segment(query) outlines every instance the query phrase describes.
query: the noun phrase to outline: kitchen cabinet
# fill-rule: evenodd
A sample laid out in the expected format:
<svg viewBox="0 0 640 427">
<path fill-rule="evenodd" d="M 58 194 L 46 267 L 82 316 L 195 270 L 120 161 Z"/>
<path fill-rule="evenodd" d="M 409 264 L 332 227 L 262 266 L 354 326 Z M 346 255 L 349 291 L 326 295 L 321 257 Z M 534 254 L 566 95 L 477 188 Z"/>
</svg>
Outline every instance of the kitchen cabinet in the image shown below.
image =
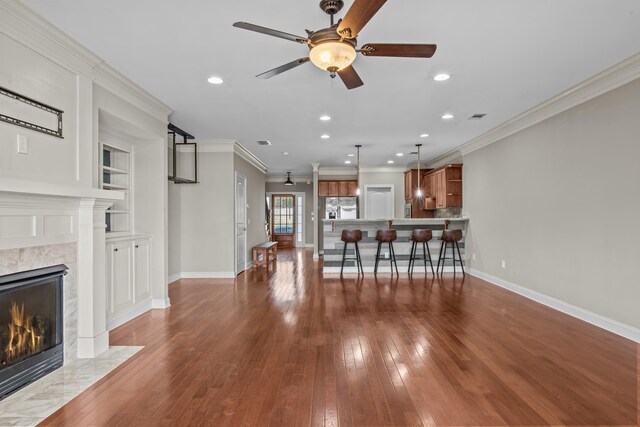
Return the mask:
<svg viewBox="0 0 640 427">
<path fill-rule="evenodd" d="M 106 242 L 106 258 L 105 262 L 106 278 L 107 324 L 114 327 L 120 324 L 119 320 L 124 318 L 144 304 L 150 304 L 151 297 L 150 280 L 150 239 L 146 237 L 138 237 L 130 236 L 126 238 Z"/>
<path fill-rule="evenodd" d="M 425 178 L 429 170 L 420 170 L 420 186 L 423 193 L 422 197 L 417 197 L 418 183 L 418 169 L 412 169 L 404 173 L 404 188 L 405 202 L 412 205 L 412 218 L 426 218 L 432 216 L 432 214 L 424 209 L 425 197 L 424 199 L 425 187 Z"/>
<path fill-rule="evenodd" d="M 426 183 L 425 188 L 425 199 L 424 210 L 430 210 L 453 207 L 462 207 L 462 165 L 456 164 L 447 165 L 433 171 L 429 172 L 425 178 Z"/>
<path fill-rule="evenodd" d="M 318 195 L 321 197 L 325 197 L 329 196 L 329 190 L 328 181 L 318 181 Z"/>
<path fill-rule="evenodd" d="M 357 196 L 357 189 L 358 185 L 357 181 L 351 180 L 343 180 L 339 181 L 318 181 L 318 195 L 321 197 L 353 197 Z"/>
</svg>

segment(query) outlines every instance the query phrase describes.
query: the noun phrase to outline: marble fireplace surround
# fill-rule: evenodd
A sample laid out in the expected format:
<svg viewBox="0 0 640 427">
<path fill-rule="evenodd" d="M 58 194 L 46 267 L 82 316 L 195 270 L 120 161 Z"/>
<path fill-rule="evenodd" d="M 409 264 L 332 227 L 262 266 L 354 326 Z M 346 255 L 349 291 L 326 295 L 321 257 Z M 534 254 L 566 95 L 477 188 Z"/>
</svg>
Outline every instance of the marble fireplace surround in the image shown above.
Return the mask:
<svg viewBox="0 0 640 427">
<path fill-rule="evenodd" d="M 65 364 L 77 358 L 94 358 L 108 350 L 109 344 L 106 322 L 105 255 L 105 210 L 116 200 L 120 200 L 125 196 L 119 192 L 21 180 L 0 178 L 0 275 L 52 265 L 65 264 L 70 269 L 64 279 L 64 324 Z"/>
</svg>

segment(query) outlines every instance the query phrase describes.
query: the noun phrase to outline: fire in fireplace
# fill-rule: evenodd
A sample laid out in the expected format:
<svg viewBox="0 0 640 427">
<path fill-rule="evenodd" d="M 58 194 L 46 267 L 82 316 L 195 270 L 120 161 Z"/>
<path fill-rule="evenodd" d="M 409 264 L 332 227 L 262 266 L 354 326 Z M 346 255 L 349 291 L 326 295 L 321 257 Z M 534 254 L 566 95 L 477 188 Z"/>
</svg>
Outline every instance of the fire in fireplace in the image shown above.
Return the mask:
<svg viewBox="0 0 640 427">
<path fill-rule="evenodd" d="M 0 399 L 63 365 L 63 295 L 62 291 L 63 277 L 66 272 L 66 266 L 58 265 L 49 267 L 17 273 L 0 277 Z"/>
</svg>

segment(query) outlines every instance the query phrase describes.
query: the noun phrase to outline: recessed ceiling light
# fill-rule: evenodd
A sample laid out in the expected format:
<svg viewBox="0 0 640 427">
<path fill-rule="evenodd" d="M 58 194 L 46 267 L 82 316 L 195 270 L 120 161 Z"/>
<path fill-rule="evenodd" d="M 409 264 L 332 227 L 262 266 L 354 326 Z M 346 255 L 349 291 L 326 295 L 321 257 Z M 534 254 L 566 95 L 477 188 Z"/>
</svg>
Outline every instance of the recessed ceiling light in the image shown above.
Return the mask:
<svg viewBox="0 0 640 427">
<path fill-rule="evenodd" d="M 350 157 L 354 157 L 356 155 L 352 154 L 349 154 L 346 156 Z"/>
<path fill-rule="evenodd" d="M 454 115 L 450 113 L 446 113 L 442 115 L 441 118 L 447 120 L 454 118 Z"/>
<path fill-rule="evenodd" d="M 324 139 L 328 139 L 331 137 L 327 134 L 324 134 L 320 136 L 322 137 L 320 138 Z"/>
<path fill-rule="evenodd" d="M 425 138 L 429 136 L 429 134 L 425 133 L 424 133 L 420 135 L 421 138 Z"/>
<path fill-rule="evenodd" d="M 387 162 L 388 164 L 392 164 L 395 162 L 392 160 L 388 160 Z"/>
<path fill-rule="evenodd" d="M 331 117 L 328 115 L 323 115 L 318 118 L 322 121 L 327 121 L 331 120 Z"/>
<path fill-rule="evenodd" d="M 404 154 L 400 152 L 395 155 L 398 157 L 402 157 Z"/>
<path fill-rule="evenodd" d="M 437 74 L 434 78 L 435 81 L 445 81 L 449 79 L 450 77 L 450 75 L 445 73 L 440 73 L 442 74 Z"/>
<path fill-rule="evenodd" d="M 351 161 L 349 160 L 347 160 L 343 163 L 347 164 L 351 164 Z"/>
<path fill-rule="evenodd" d="M 219 77 L 212 76 L 207 79 L 208 82 L 212 84 L 222 84 L 223 82 L 223 80 Z"/>
<path fill-rule="evenodd" d="M 289 153 L 285 151 L 281 153 L 283 154 L 282 155 L 286 156 L 290 154 Z"/>
</svg>

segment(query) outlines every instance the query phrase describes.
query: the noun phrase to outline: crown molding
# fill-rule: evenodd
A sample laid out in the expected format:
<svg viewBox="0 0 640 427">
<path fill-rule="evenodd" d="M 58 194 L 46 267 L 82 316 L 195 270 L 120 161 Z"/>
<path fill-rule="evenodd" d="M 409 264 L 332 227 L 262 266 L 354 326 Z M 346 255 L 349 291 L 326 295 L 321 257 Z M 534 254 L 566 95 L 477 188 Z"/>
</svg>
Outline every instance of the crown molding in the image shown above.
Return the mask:
<svg viewBox="0 0 640 427">
<path fill-rule="evenodd" d="M 168 123 L 168 117 L 173 111 L 173 109 L 123 75 L 105 62 L 102 62 L 95 66 L 93 79 L 94 83 L 99 85 L 124 99 L 133 105 L 147 112 L 164 123 Z"/>
<path fill-rule="evenodd" d="M 118 72 L 110 66 L 101 58 L 79 43 L 37 13 L 18 1 L 0 1 L 0 24 L 1 32 L 16 41 L 71 72 L 89 77 L 95 82 L 125 99 L 137 107 L 148 112 L 162 121 L 167 122 L 172 109 L 161 101 Z"/>
<path fill-rule="evenodd" d="M 375 166 L 371 167 L 360 167 L 360 172 L 363 173 L 404 173 L 407 169 L 406 167 L 396 166 L 390 167 L 384 166 L 380 166 L 376 167 Z"/>
<path fill-rule="evenodd" d="M 245 160 L 263 173 L 267 173 L 267 166 L 257 157 L 235 140 L 217 139 L 210 140 L 194 140 L 198 145 L 198 153 L 234 153 Z"/>
<path fill-rule="evenodd" d="M 320 176 L 338 176 L 342 175 L 349 176 L 351 175 L 355 176 L 357 172 L 355 167 L 319 167 L 318 174 Z"/>
<path fill-rule="evenodd" d="M 265 181 L 268 183 L 284 183 L 284 180 L 286 180 L 286 174 L 282 175 L 271 175 L 267 176 Z M 314 179 L 310 176 L 291 176 L 291 181 L 297 184 L 298 183 L 306 184 L 307 182 L 312 183 Z"/>
<path fill-rule="evenodd" d="M 498 126 L 487 132 L 436 158 L 428 163 L 429 167 L 439 167 L 472 152 L 499 141 L 507 137 L 557 115 L 565 111 L 640 78 L 640 52 L 594 76 L 580 83 Z"/>
</svg>

